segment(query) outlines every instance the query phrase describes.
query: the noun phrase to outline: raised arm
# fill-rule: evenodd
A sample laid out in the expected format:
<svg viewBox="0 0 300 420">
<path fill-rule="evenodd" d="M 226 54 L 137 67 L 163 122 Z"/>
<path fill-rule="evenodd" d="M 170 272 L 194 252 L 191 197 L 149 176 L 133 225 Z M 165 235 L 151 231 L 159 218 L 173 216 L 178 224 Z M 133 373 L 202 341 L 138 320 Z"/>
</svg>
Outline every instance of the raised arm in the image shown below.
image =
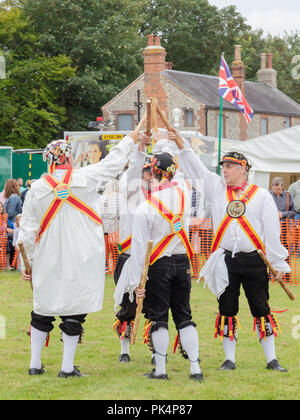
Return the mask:
<svg viewBox="0 0 300 420">
<path fill-rule="evenodd" d="M 150 137 L 146 136 L 142 134 L 140 143 L 135 145 L 133 152 L 130 157 L 130 160 L 128 169 L 121 178 L 119 186 L 120 186 L 120 191 L 128 196 L 132 193 L 137 191 L 141 186 L 142 171 L 145 163 L 146 155 L 145 151 L 147 146 L 149 145 L 151 141 Z"/>
<path fill-rule="evenodd" d="M 204 191 L 205 196 L 209 201 L 213 201 L 216 197 L 224 188 L 224 184 L 222 178 L 216 174 L 208 170 L 203 163 L 190 146 L 188 142 L 181 138 L 182 140 L 181 147 L 177 155 L 180 169 L 183 171 L 186 179 L 190 180 L 193 186 L 200 194 Z M 175 129 L 174 132 L 168 132 L 169 139 L 175 141 Z M 178 136 L 178 132 L 176 135 Z"/>
</svg>

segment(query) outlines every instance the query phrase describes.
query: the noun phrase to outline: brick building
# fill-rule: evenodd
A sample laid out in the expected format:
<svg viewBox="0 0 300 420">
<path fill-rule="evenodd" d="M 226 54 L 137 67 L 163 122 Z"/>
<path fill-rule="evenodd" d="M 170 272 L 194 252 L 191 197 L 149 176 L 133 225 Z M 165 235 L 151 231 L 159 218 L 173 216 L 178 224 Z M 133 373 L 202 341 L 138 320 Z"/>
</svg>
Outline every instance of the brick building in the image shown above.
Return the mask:
<svg viewBox="0 0 300 420">
<path fill-rule="evenodd" d="M 137 125 L 139 118 L 138 102 L 140 102 L 140 116 L 145 112 L 146 97 L 156 97 L 159 105 L 173 126 L 176 121 L 178 130 L 187 131 L 197 131 L 206 136 L 218 137 L 219 114 L 220 98 L 218 94 L 218 77 L 193 73 L 172 70 L 172 64 L 166 61 L 166 51 L 160 44 L 160 37 L 148 35 L 148 46 L 143 50 L 144 62 L 144 73 L 110 101 L 102 107 L 104 120 L 110 119 L 112 123 L 110 128 L 114 130 L 132 130 Z M 252 121 L 248 126 L 242 114 L 226 101 L 223 102 L 223 138 L 246 140 L 277 131 L 300 124 L 300 105 L 279 90 L 276 81 L 277 72 L 272 67 L 272 53 L 261 53 L 261 68 L 257 73 L 258 82 L 245 81 L 245 71 L 241 56 L 240 46 L 235 46 L 235 58 L 231 68 L 234 77 L 255 113 Z M 175 118 L 175 108 L 178 116 Z"/>
</svg>

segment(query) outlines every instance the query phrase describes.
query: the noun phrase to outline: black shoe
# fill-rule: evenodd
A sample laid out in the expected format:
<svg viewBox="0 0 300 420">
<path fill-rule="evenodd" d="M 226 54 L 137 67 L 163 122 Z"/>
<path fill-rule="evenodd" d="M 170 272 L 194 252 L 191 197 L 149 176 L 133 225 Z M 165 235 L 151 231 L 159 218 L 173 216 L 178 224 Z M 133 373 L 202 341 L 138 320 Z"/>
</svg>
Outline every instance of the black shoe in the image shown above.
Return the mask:
<svg viewBox="0 0 300 420">
<path fill-rule="evenodd" d="M 282 367 L 279 363 L 277 359 L 272 360 L 270 363 L 267 364 L 267 369 L 277 371 L 284 372 L 288 372 L 288 370 Z"/>
<path fill-rule="evenodd" d="M 119 362 L 122 362 L 127 363 L 131 361 L 130 356 L 127 354 L 121 354 L 119 357 Z"/>
<path fill-rule="evenodd" d="M 28 372 L 30 374 L 28 375 L 34 376 L 41 375 L 45 373 L 46 371 L 44 369 L 45 366 L 43 365 L 42 364 L 40 369 L 32 368 L 30 368 Z"/>
<path fill-rule="evenodd" d="M 236 364 L 229 360 L 226 360 L 218 370 L 235 370 L 236 368 Z"/>
<path fill-rule="evenodd" d="M 200 382 L 204 380 L 203 375 L 202 373 L 198 373 L 196 374 L 192 374 L 190 375 L 190 379 L 195 380 Z"/>
<path fill-rule="evenodd" d="M 65 372 L 62 370 L 59 372 L 58 377 L 62 378 L 75 377 L 82 377 L 87 376 L 82 374 L 81 373 L 77 367 L 74 367 L 73 371 L 69 373 Z"/>
<path fill-rule="evenodd" d="M 168 376 L 167 374 L 163 374 L 157 375 L 155 374 L 156 370 L 154 368 L 152 371 L 144 375 L 146 377 L 151 379 L 168 380 Z"/>
</svg>

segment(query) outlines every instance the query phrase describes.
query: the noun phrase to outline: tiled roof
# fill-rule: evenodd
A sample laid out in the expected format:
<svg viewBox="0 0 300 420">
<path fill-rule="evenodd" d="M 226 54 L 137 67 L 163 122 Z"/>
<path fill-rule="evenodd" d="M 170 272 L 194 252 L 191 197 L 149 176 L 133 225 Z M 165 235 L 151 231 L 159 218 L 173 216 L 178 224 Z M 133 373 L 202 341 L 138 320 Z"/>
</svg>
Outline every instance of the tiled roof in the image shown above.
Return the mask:
<svg viewBox="0 0 300 420">
<path fill-rule="evenodd" d="M 300 116 L 300 105 L 282 92 L 276 88 L 273 88 L 263 83 L 245 81 L 245 96 L 248 102 L 255 112 L 259 113 L 274 114 L 293 116 Z M 197 100 L 211 108 L 219 108 L 220 104 L 220 98 L 218 92 L 218 77 L 193 73 L 171 70 L 165 70 L 162 74 L 173 83 Z M 224 100 L 223 105 L 223 109 L 236 110 L 236 108 L 228 102 Z"/>
</svg>

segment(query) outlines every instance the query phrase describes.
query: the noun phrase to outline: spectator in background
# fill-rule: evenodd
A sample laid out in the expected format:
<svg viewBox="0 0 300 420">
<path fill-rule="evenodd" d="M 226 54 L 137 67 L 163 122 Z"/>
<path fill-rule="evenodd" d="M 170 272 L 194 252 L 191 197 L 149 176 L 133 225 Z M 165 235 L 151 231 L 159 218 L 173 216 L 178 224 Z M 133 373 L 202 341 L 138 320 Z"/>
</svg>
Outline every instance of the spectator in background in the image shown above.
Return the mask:
<svg viewBox="0 0 300 420">
<path fill-rule="evenodd" d="M 272 189 L 270 192 L 274 200 L 278 210 L 279 218 L 281 220 L 293 218 L 296 216 L 296 212 L 294 202 L 292 197 L 290 193 L 284 189 L 284 180 L 280 177 L 275 177 L 272 181 Z"/>
<path fill-rule="evenodd" d="M 4 189 L 0 194 L 0 203 L 2 203 L 4 205 L 7 200 L 6 196 L 5 198 Z"/>
<path fill-rule="evenodd" d="M 300 256 L 300 177 L 298 180 L 289 186 L 288 190 L 292 197 L 294 201 L 296 213 L 294 227 L 295 227 L 294 232 L 295 230 L 294 241 L 294 250 L 299 258 Z"/>
<path fill-rule="evenodd" d="M 1 239 L 1 235 L 5 235 L 7 239 L 6 252 L 6 270 L 9 271 L 13 269 L 11 266 L 11 262 L 13 257 L 14 251 L 12 244 L 14 230 L 14 226 L 13 225 L 8 218 L 7 221 L 4 226 L 3 223 L 0 227 L 0 239 Z M 4 206 L 0 201 L 0 216 L 6 214 Z M 4 244 L 3 243 L 3 241 L 1 240 L 0 243 Z"/>
<path fill-rule="evenodd" d="M 19 187 L 20 195 L 25 189 L 23 186 L 23 180 L 20 176 L 19 178 L 16 179 L 18 180 L 16 180 Z"/>
<path fill-rule="evenodd" d="M 300 220 L 300 177 L 297 181 L 289 186 L 288 191 L 290 194 L 293 200 L 295 205 L 295 209 L 296 213 L 295 220 Z"/>
<path fill-rule="evenodd" d="M 22 203 L 21 196 L 17 182 L 15 179 L 10 179 L 6 181 L 4 189 L 4 194 L 6 198 L 7 196 L 7 200 L 5 203 L 5 210 L 8 215 L 8 219 L 13 223 L 15 222 L 16 216 L 22 212 Z"/>
<path fill-rule="evenodd" d="M 21 194 L 22 206 L 23 206 L 25 199 L 27 193 L 31 186 L 31 184 L 36 180 L 34 179 L 32 180 L 27 180 L 25 183 L 26 188 L 24 190 Z"/>
<path fill-rule="evenodd" d="M 290 193 L 284 189 L 284 180 L 280 177 L 275 177 L 272 181 L 272 189 L 270 192 L 274 200 L 278 210 L 278 215 L 281 222 L 285 220 L 292 219 L 296 216 L 296 212 L 293 199 Z M 290 266 L 290 255 L 291 253 L 289 237 L 289 224 L 286 222 L 285 224 L 281 224 L 281 241 L 283 246 L 288 250 L 289 256 L 286 261 Z M 289 272 L 288 274 L 284 275 L 286 280 L 290 280 L 291 276 Z"/>
</svg>

